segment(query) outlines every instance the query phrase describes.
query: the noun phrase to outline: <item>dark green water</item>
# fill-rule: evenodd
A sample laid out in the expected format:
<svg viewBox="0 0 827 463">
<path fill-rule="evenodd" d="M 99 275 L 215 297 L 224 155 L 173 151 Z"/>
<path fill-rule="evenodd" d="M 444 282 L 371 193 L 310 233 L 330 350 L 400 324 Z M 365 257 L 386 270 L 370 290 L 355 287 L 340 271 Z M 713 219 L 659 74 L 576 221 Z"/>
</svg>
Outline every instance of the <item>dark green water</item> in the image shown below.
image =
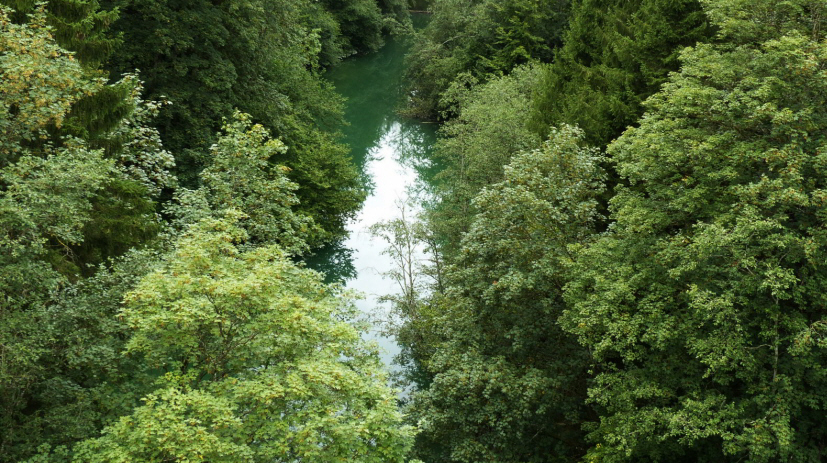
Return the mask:
<svg viewBox="0 0 827 463">
<path fill-rule="evenodd" d="M 326 273 L 329 279 L 345 280 L 347 287 L 365 293 L 366 299 L 357 303 L 361 311 L 372 318 L 383 319 L 386 309 L 376 300 L 380 296 L 397 291 L 393 281 L 382 276 L 394 265 L 390 258 L 382 254 L 384 244 L 370 236 L 366 229 L 372 224 L 400 216 L 398 202 L 423 193 L 436 168 L 429 159 L 437 126 L 399 117 L 396 112 L 405 97 L 403 89 L 404 56 L 409 46 L 405 39 L 390 38 L 382 49 L 375 53 L 348 59 L 330 71 L 326 76 L 346 99 L 345 117 L 349 124 L 344 131 L 345 141 L 351 148 L 351 158 L 362 174 L 364 184 L 369 194 L 356 222 L 349 226 L 350 237 L 339 245 L 324 250 L 308 262 L 310 266 Z M 372 336 L 388 352 L 384 357 L 387 364 L 399 350 L 393 340 L 374 332 Z"/>
<path fill-rule="evenodd" d="M 410 46 L 405 38 L 389 38 L 385 46 L 376 53 L 348 59 L 330 71 L 326 76 L 335 86 L 338 92 L 346 98 L 345 119 L 350 125 L 344 129 L 345 141 L 351 148 L 352 159 L 360 169 L 369 188 L 375 186 L 375 178 L 371 176 L 371 162 L 388 155 L 404 166 L 415 170 L 426 184 L 433 175 L 434 168 L 429 159 L 431 147 L 435 140 L 436 125 L 399 117 L 395 112 L 404 104 L 404 56 Z M 417 15 L 419 22 L 426 15 Z"/>
</svg>

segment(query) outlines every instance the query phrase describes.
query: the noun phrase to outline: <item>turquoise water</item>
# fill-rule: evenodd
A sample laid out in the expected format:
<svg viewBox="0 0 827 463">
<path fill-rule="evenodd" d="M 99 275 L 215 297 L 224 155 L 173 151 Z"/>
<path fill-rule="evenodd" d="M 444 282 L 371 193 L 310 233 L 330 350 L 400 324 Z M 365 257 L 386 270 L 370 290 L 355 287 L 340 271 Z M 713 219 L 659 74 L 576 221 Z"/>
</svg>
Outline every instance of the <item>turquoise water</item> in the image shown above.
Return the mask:
<svg viewBox="0 0 827 463">
<path fill-rule="evenodd" d="M 347 287 L 363 293 L 367 298 L 356 303 L 359 309 L 371 319 L 377 321 L 387 321 L 389 314 L 386 307 L 379 303 L 378 297 L 398 291 L 395 282 L 383 275 L 394 267 L 394 262 L 383 253 L 385 246 L 381 240 L 373 238 L 367 230 L 370 225 L 400 216 L 399 203 L 415 196 L 420 199 L 427 187 L 427 179 L 435 168 L 429 159 L 436 129 L 435 125 L 402 118 L 396 112 L 404 101 L 403 73 L 404 55 L 408 48 L 407 40 L 390 38 L 382 49 L 369 55 L 350 58 L 328 72 L 326 76 L 346 99 L 345 118 L 349 124 L 344 131 L 344 140 L 351 148 L 351 157 L 362 174 L 364 184 L 369 194 L 356 221 L 349 226 L 349 237 L 342 244 L 325 249 L 309 262 L 310 266 L 328 273 L 331 279 L 345 280 Z M 399 350 L 392 338 L 383 335 L 378 327 L 370 334 L 385 351 L 383 358 L 389 366 L 392 358 Z"/>
</svg>

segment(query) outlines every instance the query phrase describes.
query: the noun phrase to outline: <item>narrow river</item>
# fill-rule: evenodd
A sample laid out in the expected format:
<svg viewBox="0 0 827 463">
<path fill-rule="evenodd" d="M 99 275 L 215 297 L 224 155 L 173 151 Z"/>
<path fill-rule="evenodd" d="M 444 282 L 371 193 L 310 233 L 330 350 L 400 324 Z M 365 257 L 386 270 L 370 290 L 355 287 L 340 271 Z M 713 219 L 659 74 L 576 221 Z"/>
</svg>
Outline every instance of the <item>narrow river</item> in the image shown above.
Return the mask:
<svg viewBox="0 0 827 463">
<path fill-rule="evenodd" d="M 310 265 L 338 279 L 345 279 L 347 287 L 363 293 L 366 298 L 357 302 L 359 309 L 370 318 L 376 320 L 387 319 L 387 309 L 376 299 L 380 296 L 399 292 L 393 280 L 384 276 L 395 264 L 384 252 L 385 245 L 380 239 L 372 238 L 367 228 L 375 223 L 399 217 L 400 213 L 398 203 L 405 200 L 412 191 L 419 189 L 432 170 L 429 157 L 435 138 L 435 125 L 402 118 L 395 113 L 403 99 L 403 61 L 408 45 L 404 39 L 389 38 L 385 46 L 376 53 L 350 58 L 328 72 L 326 76 L 335 86 L 338 92 L 346 98 L 345 118 L 350 125 L 344 128 L 345 141 L 352 149 L 351 156 L 361 172 L 369 194 L 356 221 L 349 226 L 349 238 L 339 246 L 326 250 L 311 260 Z M 381 334 L 375 328 L 370 335 L 383 349 L 383 360 L 388 366 L 399 350 L 394 340 Z"/>
</svg>

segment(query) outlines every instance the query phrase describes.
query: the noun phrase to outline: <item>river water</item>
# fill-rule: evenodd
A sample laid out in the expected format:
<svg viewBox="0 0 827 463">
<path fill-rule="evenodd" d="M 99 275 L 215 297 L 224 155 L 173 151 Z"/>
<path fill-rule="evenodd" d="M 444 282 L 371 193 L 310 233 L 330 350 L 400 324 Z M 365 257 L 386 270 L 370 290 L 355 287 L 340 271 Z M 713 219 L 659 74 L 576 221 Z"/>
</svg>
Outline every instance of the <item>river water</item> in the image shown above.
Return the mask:
<svg viewBox="0 0 827 463">
<path fill-rule="evenodd" d="M 380 239 L 372 237 L 367 228 L 373 224 L 401 216 L 399 203 L 408 199 L 412 195 L 421 195 L 434 168 L 429 158 L 435 138 L 435 125 L 403 118 L 395 113 L 403 101 L 403 63 L 408 44 L 406 40 L 389 38 L 385 46 L 377 52 L 347 59 L 325 75 L 346 99 L 345 118 L 349 125 L 344 130 L 344 140 L 351 148 L 351 156 L 362 175 L 363 182 L 369 194 L 355 222 L 349 225 L 349 238 L 339 245 L 328 248 L 309 262 L 310 266 L 326 272 L 331 279 L 346 280 L 346 287 L 363 293 L 366 298 L 357 302 L 358 308 L 372 320 L 383 320 L 388 318 L 388 308 L 377 300 L 379 296 L 400 292 L 394 281 L 383 275 L 394 267 L 393 259 L 383 253 L 386 244 Z M 393 356 L 400 351 L 393 338 L 382 335 L 377 327 L 368 335 L 382 347 L 384 362 L 390 367 Z M 417 212 L 408 210 L 405 215 Z"/>
</svg>

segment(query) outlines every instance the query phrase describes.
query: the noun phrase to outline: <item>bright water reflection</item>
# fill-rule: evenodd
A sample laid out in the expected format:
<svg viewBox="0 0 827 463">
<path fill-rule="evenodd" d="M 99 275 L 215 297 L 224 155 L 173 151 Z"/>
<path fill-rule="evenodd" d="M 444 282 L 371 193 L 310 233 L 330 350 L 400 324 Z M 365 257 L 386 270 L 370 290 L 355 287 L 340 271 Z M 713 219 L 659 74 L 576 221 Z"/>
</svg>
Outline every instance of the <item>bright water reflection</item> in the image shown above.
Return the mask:
<svg viewBox="0 0 827 463">
<path fill-rule="evenodd" d="M 327 76 L 341 94 L 347 98 L 345 117 L 350 125 L 344 129 L 345 141 L 351 146 L 353 160 L 360 170 L 370 193 L 356 221 L 349 226 L 349 237 L 344 242 L 323 251 L 308 263 L 311 267 L 327 272 L 331 279 L 347 280 L 347 287 L 363 293 L 367 298 L 356 303 L 360 310 L 374 320 L 387 318 L 387 308 L 380 305 L 377 297 L 398 291 L 393 280 L 382 276 L 395 265 L 383 252 L 385 246 L 382 241 L 371 237 L 367 229 L 373 224 L 398 217 L 400 213 L 398 203 L 423 190 L 429 173 L 434 169 L 429 159 L 431 148 L 435 140 L 435 126 L 402 119 L 396 113 L 402 94 L 403 58 L 407 45 L 401 40 L 390 40 L 379 52 L 349 59 L 332 70 Z M 372 336 L 385 351 L 383 359 L 387 365 L 400 350 L 395 342 L 374 330 Z M 355 277 L 349 272 L 348 268 L 355 270 Z"/>
</svg>

